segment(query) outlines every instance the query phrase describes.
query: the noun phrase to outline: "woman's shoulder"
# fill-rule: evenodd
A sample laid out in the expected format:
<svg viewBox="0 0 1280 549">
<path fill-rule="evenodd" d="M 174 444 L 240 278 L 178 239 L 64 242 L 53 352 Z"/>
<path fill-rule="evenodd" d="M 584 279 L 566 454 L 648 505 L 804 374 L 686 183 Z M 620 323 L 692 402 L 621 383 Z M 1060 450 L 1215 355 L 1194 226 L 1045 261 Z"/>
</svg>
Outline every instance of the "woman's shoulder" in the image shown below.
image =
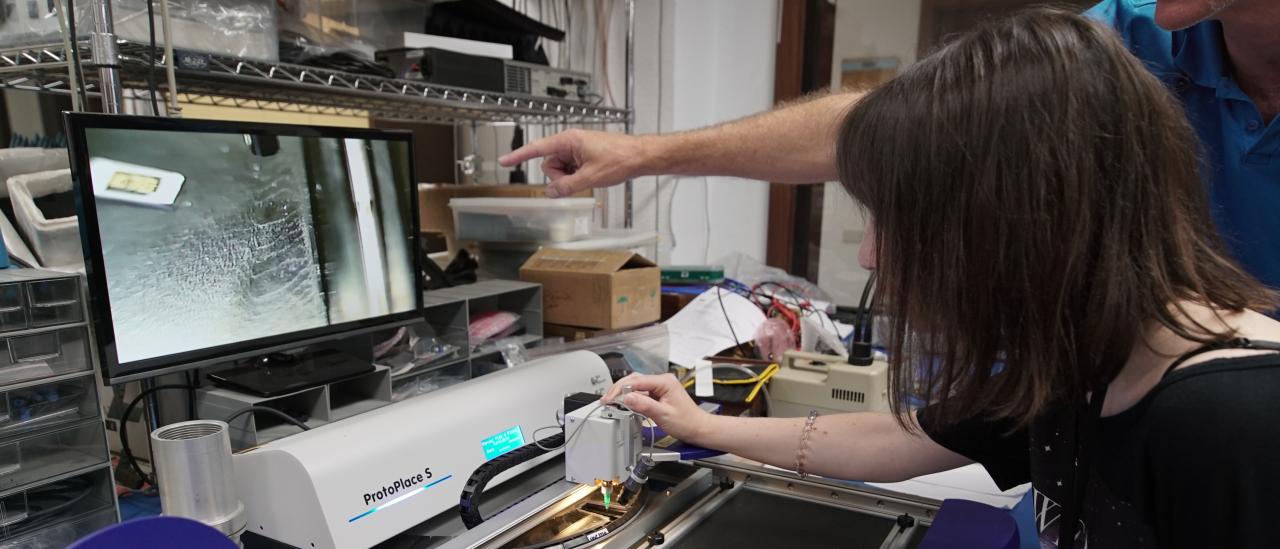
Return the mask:
<svg viewBox="0 0 1280 549">
<path fill-rule="evenodd" d="M 1280 480 L 1280 470 L 1272 465 L 1280 447 L 1280 408 L 1275 404 L 1280 397 L 1280 353 L 1216 359 L 1176 370 L 1162 380 L 1152 395 L 1149 408 L 1141 416 L 1141 428 L 1126 438 L 1141 471 L 1135 474 L 1136 497 L 1151 518 L 1161 547 L 1275 547 L 1274 517 L 1280 510 L 1280 501 L 1272 495 Z"/>
<path fill-rule="evenodd" d="M 1178 438 L 1218 439 L 1223 437 L 1233 440 L 1240 436 L 1239 427 L 1257 431 L 1269 430 L 1268 436 L 1275 436 L 1280 430 L 1280 408 L 1274 404 L 1280 400 L 1280 352 L 1265 353 L 1212 359 L 1173 370 L 1148 395 L 1143 418 L 1152 433 Z M 1260 422 L 1271 426 L 1265 430 Z"/>
</svg>

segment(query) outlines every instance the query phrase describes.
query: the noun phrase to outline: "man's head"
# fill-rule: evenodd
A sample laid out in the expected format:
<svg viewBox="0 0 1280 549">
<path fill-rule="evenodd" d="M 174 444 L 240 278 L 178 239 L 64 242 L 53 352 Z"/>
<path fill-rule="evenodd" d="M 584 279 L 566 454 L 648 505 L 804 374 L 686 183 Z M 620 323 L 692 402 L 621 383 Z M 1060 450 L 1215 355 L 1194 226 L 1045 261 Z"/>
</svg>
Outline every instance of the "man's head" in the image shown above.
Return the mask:
<svg viewBox="0 0 1280 549">
<path fill-rule="evenodd" d="M 1224 14 L 1238 9 L 1240 5 L 1251 4 L 1259 0 L 1157 0 L 1156 5 L 1155 21 L 1158 25 L 1168 30 L 1177 30 L 1186 28 L 1206 20 L 1218 18 Z"/>
</svg>

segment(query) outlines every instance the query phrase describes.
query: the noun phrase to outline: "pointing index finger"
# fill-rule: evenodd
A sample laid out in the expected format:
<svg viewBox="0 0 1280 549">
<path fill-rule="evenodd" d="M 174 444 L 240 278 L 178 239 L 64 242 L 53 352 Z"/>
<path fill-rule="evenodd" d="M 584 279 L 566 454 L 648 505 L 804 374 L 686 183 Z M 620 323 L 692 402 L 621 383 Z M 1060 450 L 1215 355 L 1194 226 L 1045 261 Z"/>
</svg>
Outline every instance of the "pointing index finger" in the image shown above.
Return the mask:
<svg viewBox="0 0 1280 549">
<path fill-rule="evenodd" d="M 499 164 L 505 167 L 511 167 L 528 161 L 537 158 L 556 155 L 559 149 L 562 145 L 560 136 L 552 136 L 547 138 L 541 139 L 525 145 L 499 158 Z"/>
</svg>

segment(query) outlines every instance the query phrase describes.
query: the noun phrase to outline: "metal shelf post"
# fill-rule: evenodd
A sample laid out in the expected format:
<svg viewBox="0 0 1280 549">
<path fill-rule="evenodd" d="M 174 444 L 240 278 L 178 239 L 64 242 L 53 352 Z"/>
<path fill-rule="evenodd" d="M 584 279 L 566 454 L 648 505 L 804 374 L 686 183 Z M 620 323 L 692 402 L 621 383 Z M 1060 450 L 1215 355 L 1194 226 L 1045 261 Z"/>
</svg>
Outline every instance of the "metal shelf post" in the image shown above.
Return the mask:
<svg viewBox="0 0 1280 549">
<path fill-rule="evenodd" d="M 119 60 L 117 55 L 111 4 L 111 0 L 92 0 L 92 11 L 95 27 L 90 36 L 92 60 L 98 67 L 101 97 L 103 112 L 115 114 L 120 112 L 123 96 L 119 71 Z M 80 59 L 72 59 L 72 63 L 80 63 Z M 68 14 L 71 18 L 75 16 L 73 12 Z"/>
<path fill-rule="evenodd" d="M 635 31 L 635 0 L 627 0 L 626 4 L 627 22 L 627 27 L 625 50 L 626 65 L 625 82 L 625 107 L 628 112 L 634 113 L 635 103 L 634 51 Z M 634 182 L 629 179 L 624 183 L 624 228 L 629 229 L 633 227 L 634 221 Z M 627 117 L 625 125 L 625 133 L 630 134 L 634 133 L 634 115 Z"/>
</svg>

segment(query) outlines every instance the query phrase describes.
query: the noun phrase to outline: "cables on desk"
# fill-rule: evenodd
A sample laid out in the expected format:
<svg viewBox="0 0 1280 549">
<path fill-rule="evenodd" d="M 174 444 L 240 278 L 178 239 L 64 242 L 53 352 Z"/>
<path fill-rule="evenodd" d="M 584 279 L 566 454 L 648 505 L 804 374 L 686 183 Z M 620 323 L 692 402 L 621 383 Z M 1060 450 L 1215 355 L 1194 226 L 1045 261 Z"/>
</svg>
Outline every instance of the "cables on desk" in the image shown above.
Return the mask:
<svg viewBox="0 0 1280 549">
<path fill-rule="evenodd" d="M 712 370 L 723 369 L 738 371 L 748 375 L 747 379 L 722 382 L 716 380 L 716 383 L 739 384 L 756 383 L 759 391 L 764 395 L 766 414 L 773 411 L 771 397 L 767 387 L 767 383 L 779 368 L 777 364 L 773 364 L 762 373 L 758 373 L 744 366 L 735 364 L 711 364 Z M 686 389 L 693 384 L 694 371 L 690 370 L 680 381 Z M 745 399 L 748 403 L 754 398 L 754 391 Z"/>
<path fill-rule="evenodd" d="M 280 418 L 280 419 L 305 431 L 312 429 L 301 421 L 278 409 L 262 406 L 249 406 L 238 410 L 227 417 L 224 421 L 230 423 L 241 416 L 246 414 L 255 412 L 264 413 Z"/>
<path fill-rule="evenodd" d="M 717 299 L 731 334 L 735 343 L 735 349 L 741 347 L 742 343 L 739 339 L 733 326 L 731 318 L 728 314 L 722 298 L 721 288 L 718 284 L 716 287 Z"/>
<path fill-rule="evenodd" d="M 128 423 L 134 409 L 147 396 L 162 390 L 190 390 L 193 386 L 172 384 L 152 387 L 144 390 L 134 397 L 125 408 L 120 422 L 119 433 L 121 445 L 121 456 L 133 472 L 145 483 L 157 486 L 155 478 L 143 471 L 133 454 L 128 437 Z"/>
<path fill-rule="evenodd" d="M 722 282 L 714 285 L 726 323 L 730 318 L 725 308 L 721 292 L 726 290 L 746 298 L 765 312 L 767 316 L 782 318 L 791 332 L 798 340 L 801 333 L 801 318 L 816 316 L 821 327 L 826 328 L 829 324 L 836 337 L 840 336 L 838 328 L 803 292 L 784 282 L 764 281 L 749 287 L 732 279 L 726 279 Z M 730 330 L 738 347 L 743 343 L 733 331 L 733 327 L 730 322 Z"/>
<path fill-rule="evenodd" d="M 195 387 L 191 385 L 170 384 L 157 386 L 143 390 L 131 400 L 125 408 L 120 422 L 119 433 L 121 445 L 121 456 L 126 464 L 144 483 L 158 486 L 156 478 L 143 470 L 134 455 L 129 442 L 128 425 L 129 420 L 138 404 L 149 395 L 164 390 L 178 390 L 193 391 Z M 309 426 L 277 409 L 260 406 L 252 406 L 235 411 L 225 420 L 228 424 L 240 416 L 252 412 L 260 412 L 275 415 L 283 420 L 304 430 L 310 430 Z"/>
</svg>

